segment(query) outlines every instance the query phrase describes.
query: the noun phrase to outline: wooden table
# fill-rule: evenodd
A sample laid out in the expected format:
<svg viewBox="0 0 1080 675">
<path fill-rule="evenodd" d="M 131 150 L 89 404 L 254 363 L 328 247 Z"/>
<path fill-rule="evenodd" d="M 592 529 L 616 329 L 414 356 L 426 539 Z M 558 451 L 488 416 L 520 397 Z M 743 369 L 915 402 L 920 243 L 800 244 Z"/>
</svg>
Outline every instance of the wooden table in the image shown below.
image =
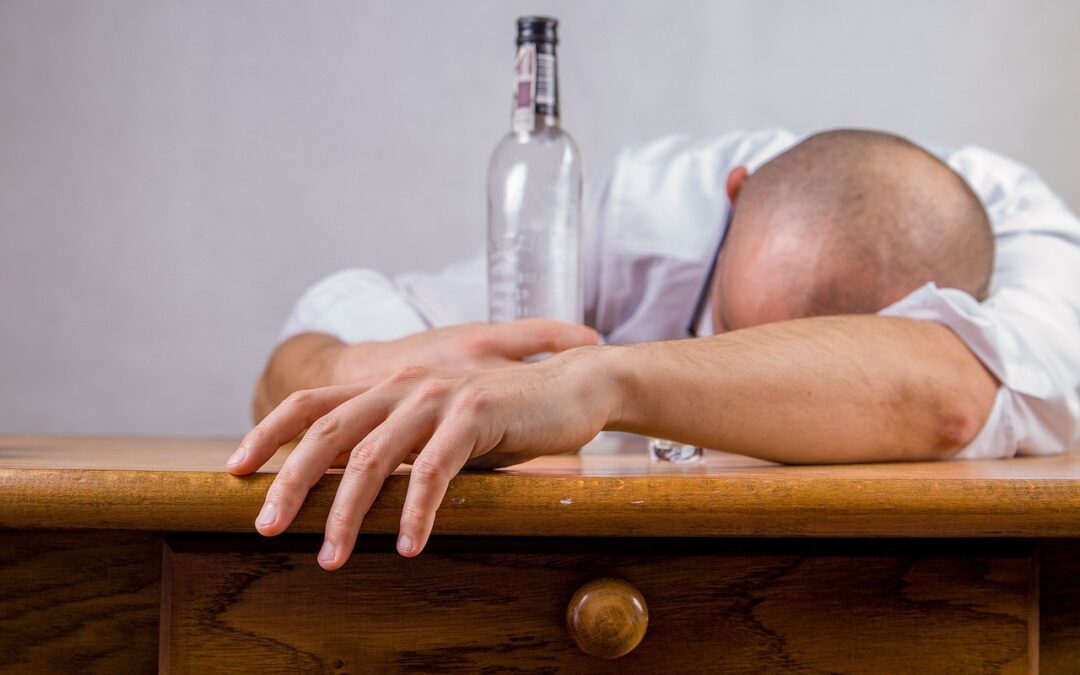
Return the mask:
<svg viewBox="0 0 1080 675">
<path fill-rule="evenodd" d="M 329 475 L 316 487 L 289 534 L 264 540 L 251 527 L 283 451 L 262 475 L 236 479 L 220 470 L 236 440 L 8 437 L 0 440 L 0 667 L 18 672 L 331 672 L 796 672 L 964 673 L 969 672 L 1080 672 L 1080 457 L 832 467 L 784 467 L 711 451 L 699 466 L 651 464 L 639 442 L 609 443 L 576 455 L 542 458 L 512 469 L 462 474 L 450 487 L 427 552 L 408 561 L 392 548 L 407 480 L 406 468 L 391 478 L 367 519 L 354 557 L 340 572 L 326 573 L 314 563 L 319 537 L 339 476 Z M 647 606 L 648 624 L 640 644 L 621 659 L 605 660 L 585 654 L 566 629 L 567 605 L 578 589 L 595 578 L 620 578 L 612 607 L 589 604 L 616 629 L 630 625 L 624 600 L 636 589 Z M 586 649 L 598 640 L 626 640 L 608 634 L 579 637 Z"/>
</svg>

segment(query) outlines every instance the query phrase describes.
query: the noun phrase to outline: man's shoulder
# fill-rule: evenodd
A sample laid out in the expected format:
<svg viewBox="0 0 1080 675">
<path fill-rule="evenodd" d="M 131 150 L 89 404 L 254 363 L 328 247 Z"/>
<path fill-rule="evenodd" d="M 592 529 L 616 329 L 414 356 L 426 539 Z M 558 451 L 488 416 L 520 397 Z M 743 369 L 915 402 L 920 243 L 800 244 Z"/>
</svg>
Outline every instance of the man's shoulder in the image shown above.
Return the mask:
<svg viewBox="0 0 1080 675">
<path fill-rule="evenodd" d="M 986 208 L 998 236 L 1018 231 L 1038 229 L 1044 232 L 1063 234 L 1074 240 L 1078 237 L 1077 220 L 1063 200 L 1042 178 L 1037 172 L 1024 163 L 978 145 L 964 145 L 952 148 L 923 146 L 935 154 L 966 181 Z"/>
<path fill-rule="evenodd" d="M 703 135 L 675 134 L 628 146 L 620 152 L 616 161 L 617 167 L 657 170 L 695 165 L 701 166 L 720 163 L 732 166 L 743 164 L 753 169 L 793 145 L 798 137 L 789 130 L 778 129 L 736 130 L 721 134 Z"/>
<path fill-rule="evenodd" d="M 625 148 L 616 159 L 609 179 L 606 206 L 614 211 L 623 225 L 630 219 L 637 217 L 668 226 L 682 219 L 716 215 L 726 209 L 727 200 L 725 188 L 728 171 L 737 166 L 747 166 L 751 171 L 791 146 L 798 138 L 790 132 L 779 128 L 755 131 L 737 131 L 710 136 L 673 135 Z"/>
</svg>

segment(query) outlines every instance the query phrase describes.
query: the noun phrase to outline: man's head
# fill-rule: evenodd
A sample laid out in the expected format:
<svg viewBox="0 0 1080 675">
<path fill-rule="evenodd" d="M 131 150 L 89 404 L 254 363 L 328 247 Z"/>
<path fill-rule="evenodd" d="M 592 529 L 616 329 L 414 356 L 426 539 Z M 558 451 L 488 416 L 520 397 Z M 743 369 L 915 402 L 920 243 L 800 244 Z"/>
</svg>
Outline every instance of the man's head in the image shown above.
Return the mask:
<svg viewBox="0 0 1080 675">
<path fill-rule="evenodd" d="M 980 299 L 986 296 L 993 264 L 993 235 L 984 208 L 963 179 L 937 158 L 905 139 L 885 133 L 860 130 L 834 130 L 813 135 L 748 175 L 744 167 L 734 169 L 728 179 L 728 193 L 735 207 L 731 228 L 718 264 L 713 320 L 717 332 L 785 319 L 830 314 L 872 313 L 896 301 L 926 282 L 961 289 Z"/>
</svg>

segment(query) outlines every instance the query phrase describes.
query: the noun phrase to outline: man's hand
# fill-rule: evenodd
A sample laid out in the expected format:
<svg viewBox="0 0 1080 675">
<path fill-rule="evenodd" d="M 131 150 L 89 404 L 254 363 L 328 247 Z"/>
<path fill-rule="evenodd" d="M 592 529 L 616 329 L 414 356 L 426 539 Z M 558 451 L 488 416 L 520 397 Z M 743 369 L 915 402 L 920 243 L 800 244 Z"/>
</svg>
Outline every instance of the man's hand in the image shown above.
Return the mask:
<svg viewBox="0 0 1080 675">
<path fill-rule="evenodd" d="M 374 377 L 388 375 L 406 367 L 415 365 L 448 370 L 478 370 L 520 364 L 526 357 L 542 353 L 558 353 L 576 347 L 596 344 L 600 336 L 591 328 L 543 319 L 527 319 L 499 324 L 473 323 L 424 331 L 396 340 L 347 345 L 331 336 L 313 333 L 299 335 L 283 343 L 274 354 L 256 388 L 254 414 L 256 420 L 261 419 L 293 392 L 325 386 L 366 381 Z"/>
<path fill-rule="evenodd" d="M 325 541 L 318 558 L 321 566 L 331 571 L 343 565 L 352 552 L 361 524 L 387 477 L 404 461 L 413 463 L 396 546 L 402 555 L 414 556 L 424 548 L 451 478 L 472 459 L 485 464 L 513 464 L 536 456 L 576 450 L 602 430 L 616 408 L 617 389 L 590 375 L 586 347 L 523 367 L 470 372 L 438 371 L 412 365 L 385 379 L 298 392 L 290 396 L 246 436 L 227 467 L 237 476 L 255 471 L 285 443 L 310 427 L 272 483 L 255 526 L 264 535 L 278 535 L 290 525 L 310 490 L 340 454 L 350 455 L 326 524 Z M 507 340 L 496 347 L 491 341 L 479 348 L 488 364 L 509 361 L 541 349 L 556 349 L 566 343 L 553 340 L 542 342 L 514 341 L 506 333 L 487 331 L 488 340 Z"/>
</svg>

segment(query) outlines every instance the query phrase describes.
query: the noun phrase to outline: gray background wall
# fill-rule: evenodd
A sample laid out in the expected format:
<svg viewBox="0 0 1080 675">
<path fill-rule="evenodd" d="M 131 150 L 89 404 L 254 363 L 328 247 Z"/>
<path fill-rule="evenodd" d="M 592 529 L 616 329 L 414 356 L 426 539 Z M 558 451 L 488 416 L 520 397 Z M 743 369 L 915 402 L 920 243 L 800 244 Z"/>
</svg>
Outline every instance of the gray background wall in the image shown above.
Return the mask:
<svg viewBox="0 0 1080 675">
<path fill-rule="evenodd" d="M 563 19 L 561 58 L 565 124 L 582 146 L 589 168 L 601 166 L 620 146 L 672 132 L 706 133 L 778 125 L 801 131 L 840 125 L 880 126 L 934 142 L 985 144 L 1034 166 L 1076 207 L 1080 202 L 1080 2 L 753 1 L 483 2 L 82 1 L 0 0 L 0 432 L 240 433 L 247 425 L 249 392 L 291 303 L 312 280 L 344 266 L 374 266 L 388 273 L 439 266 L 479 246 L 483 235 L 484 172 L 490 149 L 507 127 L 514 17 L 523 13 L 551 13 Z"/>
</svg>

